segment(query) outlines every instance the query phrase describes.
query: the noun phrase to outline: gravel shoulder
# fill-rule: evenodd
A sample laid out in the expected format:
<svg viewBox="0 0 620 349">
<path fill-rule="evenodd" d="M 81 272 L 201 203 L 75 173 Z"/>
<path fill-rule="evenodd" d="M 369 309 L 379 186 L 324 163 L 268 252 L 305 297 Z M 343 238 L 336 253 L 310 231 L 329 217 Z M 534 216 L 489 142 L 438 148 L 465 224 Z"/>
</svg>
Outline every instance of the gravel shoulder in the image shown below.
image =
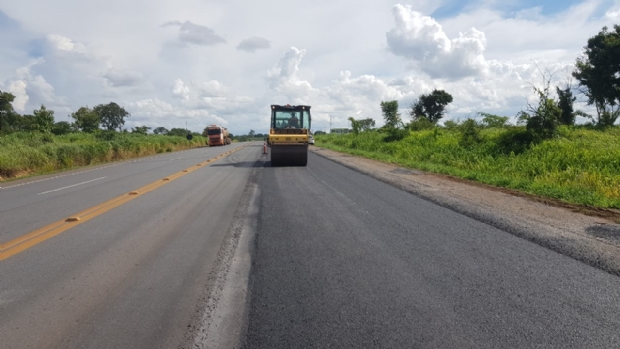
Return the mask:
<svg viewBox="0 0 620 349">
<path fill-rule="evenodd" d="M 417 170 L 403 168 L 395 165 L 341 153 L 318 147 L 310 147 L 314 153 L 430 201 L 453 210 L 570 257 L 620 277 L 620 223 L 620 211 L 585 207 L 563 203 L 557 200 L 543 198 L 507 189 L 494 187 L 454 177 L 429 173 Z"/>
</svg>

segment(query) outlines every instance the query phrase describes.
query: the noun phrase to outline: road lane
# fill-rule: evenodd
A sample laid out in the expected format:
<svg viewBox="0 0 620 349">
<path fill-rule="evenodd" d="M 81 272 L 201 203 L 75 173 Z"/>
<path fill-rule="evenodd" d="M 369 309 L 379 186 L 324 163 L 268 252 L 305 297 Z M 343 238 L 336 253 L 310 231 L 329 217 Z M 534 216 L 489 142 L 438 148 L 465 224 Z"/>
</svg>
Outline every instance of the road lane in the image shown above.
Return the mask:
<svg viewBox="0 0 620 349">
<path fill-rule="evenodd" d="M 78 183 L 55 189 L 49 190 L 42 192 L 36 194 L 38 195 L 42 195 L 59 191 L 75 187 L 81 185 L 89 183 L 103 179 L 108 178 L 105 176 L 103 177 L 101 177 L 93 179 Z"/>
<path fill-rule="evenodd" d="M 307 168 L 264 168 L 258 180 L 261 193 L 259 219 L 250 286 L 250 306 L 245 348 L 533 348 L 614 348 L 620 343 L 620 279 L 616 277 L 497 229 L 419 198 L 311 153 Z"/>
<path fill-rule="evenodd" d="M 231 165 L 236 163 L 253 164 L 260 155 L 260 146 L 249 146 L 210 165 L 203 167 L 57 236 L 12 257 L 0 262 L 0 335 L 3 348 L 43 347 L 48 348 L 168 348 L 191 342 L 188 326 L 200 316 L 200 307 L 213 284 L 212 275 L 218 263 L 218 252 L 227 236 L 253 167 Z M 184 168 L 170 160 L 168 169 L 151 169 L 159 176 Z M 132 186 L 144 180 L 118 174 L 117 182 L 126 179 Z M 81 189 L 72 195 L 86 195 L 93 192 Z M 115 188 L 114 182 L 99 190 Z M 184 167 L 198 161 L 193 157 Z M 143 172 L 142 176 L 152 179 L 153 175 Z"/>
<path fill-rule="evenodd" d="M 34 177 L 31 182 L 24 182 L 17 184 L 8 183 L 0 191 L 0 244 L 8 241 L 60 219 L 143 186 L 147 184 L 238 147 L 237 145 L 222 147 L 206 147 L 175 153 L 164 154 L 143 159 L 133 160 L 109 167 L 105 166 L 93 171 L 83 172 L 73 175 L 65 175 L 40 182 Z M 68 189 L 48 193 L 44 195 L 37 195 L 42 192 L 50 191 L 64 187 Z M 96 181 L 92 180 L 102 177 L 107 178 Z M 89 182 L 79 186 L 75 184 Z"/>
</svg>

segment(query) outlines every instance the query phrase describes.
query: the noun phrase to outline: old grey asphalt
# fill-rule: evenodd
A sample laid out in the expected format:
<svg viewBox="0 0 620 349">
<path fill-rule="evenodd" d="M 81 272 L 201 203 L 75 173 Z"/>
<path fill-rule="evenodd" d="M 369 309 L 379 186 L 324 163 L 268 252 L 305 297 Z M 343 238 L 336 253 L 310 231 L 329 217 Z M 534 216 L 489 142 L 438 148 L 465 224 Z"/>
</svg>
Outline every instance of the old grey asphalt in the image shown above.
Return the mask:
<svg viewBox="0 0 620 349">
<path fill-rule="evenodd" d="M 174 348 L 179 345 L 192 346 L 192 332 L 209 295 L 209 289 L 220 258 L 219 252 L 235 219 L 235 213 L 253 168 L 235 165 L 254 162 L 260 152 L 260 146 L 249 146 L 211 164 L 203 167 L 35 246 L 0 262 L 0 348 Z M 24 181 L 6 183 L 0 191 L 0 242 L 5 243 L 10 239 L 177 172 L 238 147 L 234 144 L 225 147 L 203 148 L 157 156 L 107 167 L 101 167 L 42 181 L 35 178 Z"/>
</svg>

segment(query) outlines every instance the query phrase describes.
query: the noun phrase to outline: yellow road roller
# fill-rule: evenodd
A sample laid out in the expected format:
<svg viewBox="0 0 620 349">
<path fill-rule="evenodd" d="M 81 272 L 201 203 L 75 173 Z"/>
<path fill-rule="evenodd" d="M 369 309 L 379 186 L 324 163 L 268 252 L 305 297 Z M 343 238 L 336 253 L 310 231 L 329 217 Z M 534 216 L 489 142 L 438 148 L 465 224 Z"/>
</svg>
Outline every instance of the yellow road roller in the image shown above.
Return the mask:
<svg viewBox="0 0 620 349">
<path fill-rule="evenodd" d="M 288 104 L 286 105 L 271 105 L 271 124 L 267 142 L 269 146 L 272 166 L 307 166 L 309 132 L 311 124 L 310 106 L 302 105 L 292 106 Z"/>
</svg>

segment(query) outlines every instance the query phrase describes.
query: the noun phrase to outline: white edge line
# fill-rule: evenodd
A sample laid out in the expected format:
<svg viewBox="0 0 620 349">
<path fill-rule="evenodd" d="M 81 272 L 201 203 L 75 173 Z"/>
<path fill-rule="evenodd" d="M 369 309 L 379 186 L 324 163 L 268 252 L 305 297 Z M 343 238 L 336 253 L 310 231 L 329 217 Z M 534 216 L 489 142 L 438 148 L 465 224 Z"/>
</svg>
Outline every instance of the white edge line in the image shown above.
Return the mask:
<svg viewBox="0 0 620 349">
<path fill-rule="evenodd" d="M 106 178 L 108 177 L 101 177 L 99 178 L 98 178 L 83 182 L 60 188 L 43 192 L 37 194 L 37 195 L 41 195 L 62 190 L 85 184 L 99 180 Z"/>
</svg>

